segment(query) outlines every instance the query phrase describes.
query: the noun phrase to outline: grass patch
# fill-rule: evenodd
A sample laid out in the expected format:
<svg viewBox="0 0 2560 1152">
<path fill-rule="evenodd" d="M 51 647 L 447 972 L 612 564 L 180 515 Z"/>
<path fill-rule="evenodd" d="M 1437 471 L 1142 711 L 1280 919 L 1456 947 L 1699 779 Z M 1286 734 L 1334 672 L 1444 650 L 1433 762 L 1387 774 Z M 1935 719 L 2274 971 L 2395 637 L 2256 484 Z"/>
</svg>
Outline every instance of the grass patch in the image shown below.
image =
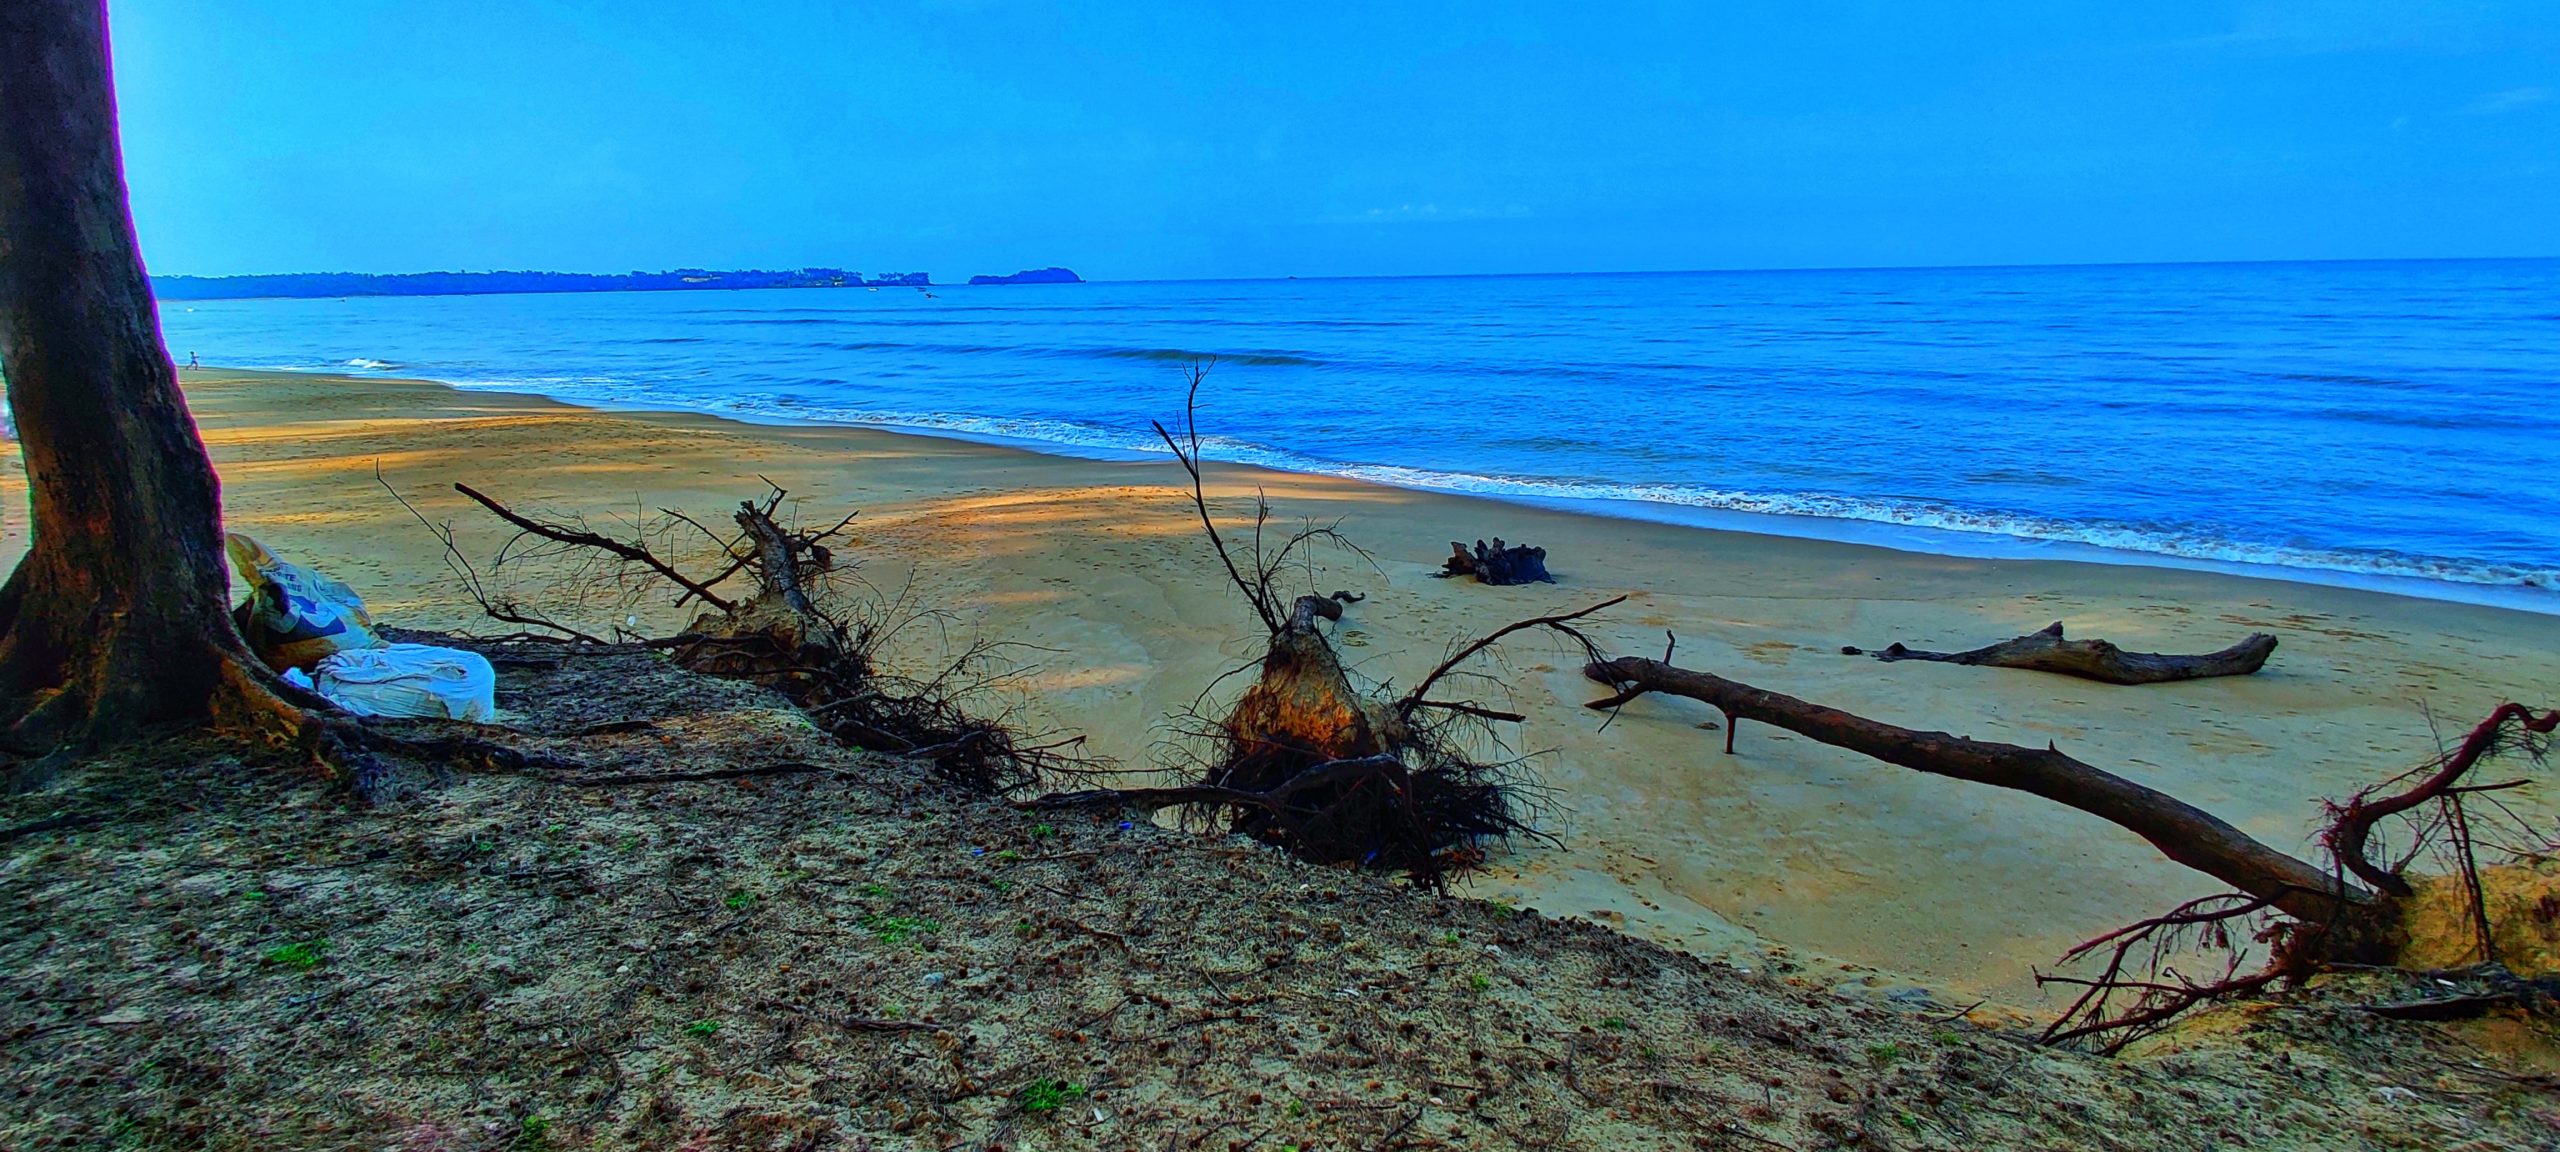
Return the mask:
<svg viewBox="0 0 2560 1152">
<path fill-rule="evenodd" d="M 926 934 L 938 932 L 942 926 L 930 918 L 878 915 L 863 916 L 857 923 L 860 927 L 870 932 L 881 942 L 894 945 L 904 943 Z"/>
<path fill-rule="evenodd" d="M 317 968 L 325 960 L 330 942 L 325 938 L 316 938 L 311 940 L 288 943 L 270 949 L 263 955 L 267 962 L 298 971 L 307 972 Z"/>
<path fill-rule="evenodd" d="M 1023 1112 L 1033 1114 L 1047 1114 L 1082 1096 L 1085 1089 L 1076 1083 L 1044 1078 L 1033 1081 L 1020 1092 L 1018 1099 Z"/>
</svg>

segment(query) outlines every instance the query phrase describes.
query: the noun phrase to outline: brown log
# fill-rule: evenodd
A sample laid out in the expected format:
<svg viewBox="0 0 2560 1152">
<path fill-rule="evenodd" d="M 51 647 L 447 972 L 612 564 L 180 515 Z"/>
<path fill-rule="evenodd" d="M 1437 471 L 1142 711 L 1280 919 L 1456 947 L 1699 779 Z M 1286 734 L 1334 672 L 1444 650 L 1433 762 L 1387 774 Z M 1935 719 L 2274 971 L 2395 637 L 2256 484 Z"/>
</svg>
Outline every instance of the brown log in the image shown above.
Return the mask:
<svg viewBox="0 0 2560 1152">
<path fill-rule="evenodd" d="M 2297 919 L 2322 924 L 2375 902 L 2373 894 L 2335 879 L 2328 871 L 2263 844 L 2211 814 L 2168 795 L 2071 758 L 2050 747 L 2040 750 L 1894 726 L 1715 676 L 1640 657 L 1623 657 L 1586 666 L 1586 677 L 1619 690 L 1588 707 L 1609 709 L 1650 691 L 1696 698 L 1725 713 L 1728 754 L 1733 749 L 1733 727 L 1746 718 L 1917 771 L 2030 793 L 2108 821 L 2141 836 L 2170 859 L 2264 900 Z"/>
<path fill-rule="evenodd" d="M 2107 640 L 2066 640 L 2063 623 L 2057 621 L 2041 631 L 1968 651 L 1948 653 L 1916 650 L 1899 643 L 1869 654 L 1882 661 L 1914 660 L 2043 671 L 2121 685 L 2135 685 L 2254 673 L 2264 665 L 2277 646 L 2277 637 L 2256 632 L 2229 648 L 2201 655 L 2173 655 L 2125 651 Z M 1844 654 L 1861 654 L 1858 648 L 1843 648 Z"/>
</svg>

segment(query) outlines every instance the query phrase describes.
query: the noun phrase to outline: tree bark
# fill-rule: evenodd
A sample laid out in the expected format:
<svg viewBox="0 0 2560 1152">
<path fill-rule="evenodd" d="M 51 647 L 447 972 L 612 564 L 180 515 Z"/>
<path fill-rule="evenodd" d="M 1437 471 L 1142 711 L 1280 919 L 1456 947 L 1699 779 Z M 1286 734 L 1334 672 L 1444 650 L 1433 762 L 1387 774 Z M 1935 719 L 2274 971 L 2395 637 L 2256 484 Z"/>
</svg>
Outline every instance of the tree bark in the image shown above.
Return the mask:
<svg viewBox="0 0 2560 1152">
<path fill-rule="evenodd" d="M 273 694 L 273 678 L 248 654 L 229 617 L 217 480 L 178 387 L 132 229 L 121 165 L 102 5 L 98 0 L 13 0 L 0 9 L 0 360 L 32 495 L 30 550 L 0 591 L 0 743 L 26 754 L 99 747 L 164 725 L 237 722 L 271 732 L 299 729 L 300 712 Z"/>
<path fill-rule="evenodd" d="M 2126 651 L 2105 640 L 2065 640 L 2063 624 L 2058 621 L 2040 631 L 1973 650 L 1951 653 L 1915 650 L 1898 643 L 1869 654 L 1882 661 L 1916 660 L 2051 672 L 2120 685 L 2135 685 L 2254 673 L 2264 665 L 2277 646 L 2277 637 L 2257 632 L 2225 650 L 2201 655 L 2169 655 Z M 1860 651 L 1851 647 L 1843 652 L 1856 656 Z"/>
<path fill-rule="evenodd" d="M 2170 859 L 2264 900 L 2299 920 L 2324 925 L 2374 904 L 2374 894 L 2341 882 L 2328 871 L 2262 844 L 2224 821 L 2171 796 L 2075 760 L 2050 747 L 2042 750 L 1897 727 L 1704 673 L 1641 657 L 1623 657 L 1588 665 L 1586 677 L 1619 690 L 1588 707 L 1611 708 L 1650 691 L 1698 699 L 1725 713 L 1729 754 L 1738 720 L 1754 720 L 1916 771 L 2030 793 L 2098 817 L 2143 837 Z"/>
</svg>

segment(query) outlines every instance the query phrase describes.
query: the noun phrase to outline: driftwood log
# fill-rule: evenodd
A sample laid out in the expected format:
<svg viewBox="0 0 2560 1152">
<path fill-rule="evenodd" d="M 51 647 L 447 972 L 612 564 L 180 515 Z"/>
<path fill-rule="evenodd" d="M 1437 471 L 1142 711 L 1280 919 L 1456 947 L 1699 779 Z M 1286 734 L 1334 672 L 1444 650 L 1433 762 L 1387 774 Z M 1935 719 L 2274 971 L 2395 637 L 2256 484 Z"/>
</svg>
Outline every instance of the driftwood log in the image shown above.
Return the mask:
<svg viewBox="0 0 2560 1152">
<path fill-rule="evenodd" d="M 1489 547 L 1483 540 L 1477 540 L 1472 551 L 1462 542 L 1451 541 L 1452 554 L 1445 562 L 1440 577 L 1471 576 L 1482 584 L 1508 585 L 1538 582 L 1554 583 L 1554 579 L 1545 566 L 1546 550 L 1522 545 L 1508 545 L 1497 536 Z"/>
<path fill-rule="evenodd" d="M 1886 662 L 1913 660 L 2050 672 L 2119 685 L 2135 685 L 2255 673 L 2264 665 L 2278 645 L 2276 636 L 2255 632 L 2237 644 L 2216 652 L 2194 655 L 2173 655 L 2127 651 L 2104 639 L 2066 640 L 2063 623 L 2058 621 L 2039 631 L 1969 651 L 1947 653 L 1916 650 L 1897 642 L 1880 651 L 1863 653 L 1856 647 L 1843 647 L 1844 655 L 1867 654 Z"/>
</svg>

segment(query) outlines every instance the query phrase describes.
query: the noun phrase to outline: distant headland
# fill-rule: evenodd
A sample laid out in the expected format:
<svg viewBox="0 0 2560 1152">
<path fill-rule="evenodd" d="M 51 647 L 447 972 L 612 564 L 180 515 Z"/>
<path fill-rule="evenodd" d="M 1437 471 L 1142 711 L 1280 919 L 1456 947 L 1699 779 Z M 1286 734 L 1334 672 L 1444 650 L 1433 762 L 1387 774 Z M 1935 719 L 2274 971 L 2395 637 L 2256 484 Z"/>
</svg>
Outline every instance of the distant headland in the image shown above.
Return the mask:
<svg viewBox="0 0 2560 1152">
<path fill-rule="evenodd" d="M 1019 284 L 1082 283 L 1082 279 L 1072 270 L 1061 267 L 1052 267 L 1043 269 L 1022 271 L 1008 275 L 973 275 L 967 283 L 973 286 Z"/>
<path fill-rule="evenodd" d="M 277 297 L 294 298 L 761 289 L 840 287 L 929 287 L 928 273 L 889 273 L 867 278 L 860 273 L 827 267 L 780 271 L 679 269 L 670 271 L 599 274 L 527 271 L 431 272 L 398 274 L 308 273 L 206 277 L 153 276 L 154 293 L 163 300 Z"/>
</svg>

